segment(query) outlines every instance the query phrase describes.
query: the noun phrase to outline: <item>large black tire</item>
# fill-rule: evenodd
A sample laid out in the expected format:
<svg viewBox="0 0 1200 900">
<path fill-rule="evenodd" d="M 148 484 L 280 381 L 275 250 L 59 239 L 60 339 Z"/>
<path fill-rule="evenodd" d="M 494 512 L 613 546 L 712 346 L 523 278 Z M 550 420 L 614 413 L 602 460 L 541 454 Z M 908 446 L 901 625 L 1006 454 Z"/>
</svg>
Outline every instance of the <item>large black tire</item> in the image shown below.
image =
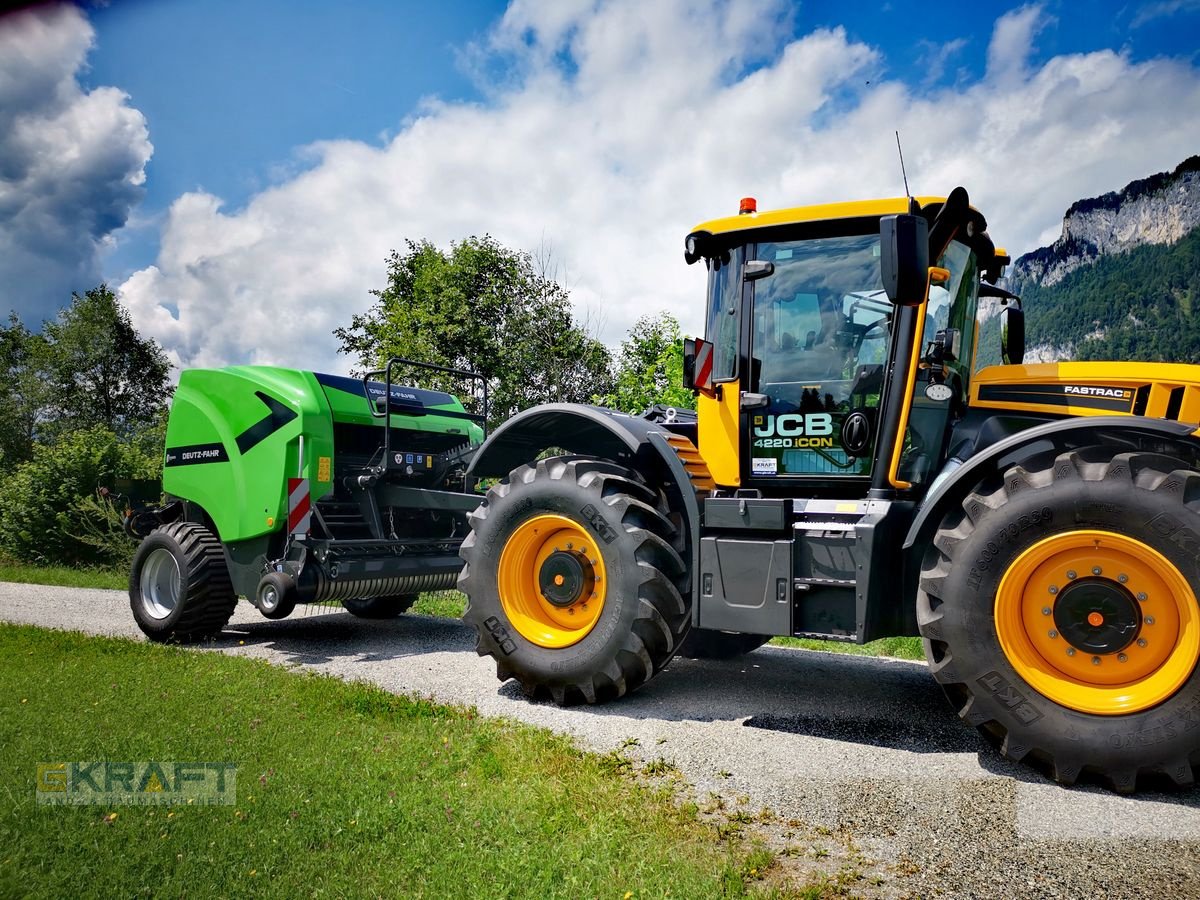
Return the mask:
<svg viewBox="0 0 1200 900">
<path fill-rule="evenodd" d="M 477 630 L 477 653 L 495 658 L 499 680 L 516 679 L 530 697 L 549 695 L 558 704 L 605 702 L 633 691 L 663 669 L 678 649 L 690 625 L 686 569 L 673 541 L 678 537 L 660 495 L 631 470 L 597 459 L 557 457 L 520 467 L 492 489 L 470 519 L 472 530 L 461 546 L 461 554 L 466 563 L 457 583 L 469 600 L 463 619 Z M 599 610 L 580 599 L 580 614 L 595 622 L 566 646 L 553 647 L 532 640 L 508 614 L 514 603 L 529 603 L 531 608 L 550 608 L 545 592 L 508 593 L 509 608 L 501 599 L 500 570 L 506 546 L 522 541 L 539 526 L 532 520 L 549 516 L 568 523 L 585 546 L 579 561 L 580 580 L 570 579 L 565 590 L 577 583 L 597 587 L 586 579 L 602 571 L 607 587 L 589 596 L 600 598 Z M 520 578 L 542 578 L 553 563 L 549 559 L 535 572 L 507 564 L 506 585 Z M 552 551 L 570 567 L 571 544 Z M 549 539 L 542 552 L 550 552 Z"/>
<path fill-rule="evenodd" d="M 1200 670 L 1196 666 L 1200 612 L 1195 606 L 1200 573 L 1200 474 L 1174 458 L 1144 453 L 1113 453 L 1112 448 L 1089 448 L 1007 470 L 1001 482 L 979 486 L 942 524 L 924 558 L 916 611 L 931 670 L 960 716 L 995 742 L 1006 757 L 1035 765 L 1063 784 L 1073 784 L 1081 775 L 1100 778 L 1119 792 L 1132 792 L 1142 775 L 1184 786 L 1194 782 L 1193 765 L 1200 763 Z M 1143 665 L 1148 674 L 1127 677 Z"/>
<path fill-rule="evenodd" d="M 350 599 L 342 602 L 345 609 L 357 617 L 368 619 L 385 619 L 398 617 L 412 607 L 420 595 L 414 593 L 366 598 Z"/>
<path fill-rule="evenodd" d="M 771 636 L 692 628 L 678 652 L 681 657 L 693 659 L 713 659 L 718 660 L 731 659 L 754 651 L 769 641 Z"/>
<path fill-rule="evenodd" d="M 196 523 L 180 522 L 159 527 L 143 540 L 134 557 L 129 584 L 130 606 L 138 626 L 152 641 L 188 643 L 210 638 L 218 634 L 229 620 L 237 603 L 221 543 L 205 526 Z"/>
</svg>

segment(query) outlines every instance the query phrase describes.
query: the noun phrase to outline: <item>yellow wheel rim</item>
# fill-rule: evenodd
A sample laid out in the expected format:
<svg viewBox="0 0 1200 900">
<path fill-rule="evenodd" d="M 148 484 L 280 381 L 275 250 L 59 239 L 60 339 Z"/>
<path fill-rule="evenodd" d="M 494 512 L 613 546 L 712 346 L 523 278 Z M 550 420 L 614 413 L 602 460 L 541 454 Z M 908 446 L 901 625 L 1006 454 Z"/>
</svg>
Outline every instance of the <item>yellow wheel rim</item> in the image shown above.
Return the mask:
<svg viewBox="0 0 1200 900">
<path fill-rule="evenodd" d="M 1133 538 L 1105 531 L 1079 530 L 1052 536 L 1034 544 L 1017 557 L 1002 578 L 995 599 L 995 626 L 1003 652 L 1018 674 L 1034 689 L 1057 704 L 1083 712 L 1102 715 L 1128 714 L 1151 708 L 1173 695 L 1191 675 L 1200 656 L 1200 620 L 1195 593 L 1179 570 L 1159 552 Z"/>
<path fill-rule="evenodd" d="M 592 631 L 602 612 L 607 588 L 607 580 L 603 558 L 594 539 L 572 520 L 560 515 L 545 514 L 534 517 L 520 524 L 506 542 L 499 560 L 498 586 L 501 605 L 510 623 L 521 636 L 535 645 L 547 648 L 563 648 L 577 643 Z"/>
</svg>

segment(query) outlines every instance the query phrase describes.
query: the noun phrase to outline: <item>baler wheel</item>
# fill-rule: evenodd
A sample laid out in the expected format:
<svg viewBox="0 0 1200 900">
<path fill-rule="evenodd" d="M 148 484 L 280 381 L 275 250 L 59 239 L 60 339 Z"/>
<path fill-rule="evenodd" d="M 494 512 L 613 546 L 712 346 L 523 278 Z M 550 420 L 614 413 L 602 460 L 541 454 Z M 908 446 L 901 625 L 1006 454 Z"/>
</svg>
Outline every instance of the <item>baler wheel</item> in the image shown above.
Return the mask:
<svg viewBox="0 0 1200 900">
<path fill-rule="evenodd" d="M 188 522 L 176 522 L 157 528 L 143 540 L 134 557 L 129 584 L 131 610 L 139 627 L 152 641 L 188 643 L 210 638 L 218 634 L 229 620 L 237 603 L 220 541 L 204 525 Z"/>
<path fill-rule="evenodd" d="M 288 574 L 280 572 L 269 572 L 260 582 L 257 589 L 257 608 L 268 619 L 276 620 L 288 617 L 295 610 L 297 595 L 295 580 Z"/>
</svg>

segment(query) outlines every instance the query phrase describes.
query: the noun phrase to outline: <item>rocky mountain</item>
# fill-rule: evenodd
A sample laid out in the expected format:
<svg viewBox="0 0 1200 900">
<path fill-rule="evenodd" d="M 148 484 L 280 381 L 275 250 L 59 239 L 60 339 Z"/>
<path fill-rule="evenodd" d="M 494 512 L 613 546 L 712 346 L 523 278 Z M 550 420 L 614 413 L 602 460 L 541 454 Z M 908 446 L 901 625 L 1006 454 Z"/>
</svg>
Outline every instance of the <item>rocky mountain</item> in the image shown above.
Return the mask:
<svg viewBox="0 0 1200 900">
<path fill-rule="evenodd" d="M 1004 285 L 1022 297 L 1027 319 L 1027 363 L 1081 359 L 1158 360 L 1200 362 L 1200 156 L 1193 156 L 1171 171 L 1132 182 L 1120 191 L 1074 202 L 1064 217 L 1062 234 L 1055 243 L 1019 257 L 1009 269 Z M 982 303 L 981 364 L 999 362 L 995 301 Z"/>
<path fill-rule="evenodd" d="M 1022 256 L 1015 261 L 1008 274 L 1008 287 L 1021 295 L 1031 283 L 1047 287 L 1062 281 L 1071 272 L 1094 263 L 1103 256 L 1127 252 L 1138 246 L 1173 244 L 1200 225 L 1200 156 L 1192 156 L 1171 172 L 1160 173 L 1132 182 L 1119 191 L 1075 202 L 1065 213 L 1061 235 L 1055 243 Z"/>
</svg>

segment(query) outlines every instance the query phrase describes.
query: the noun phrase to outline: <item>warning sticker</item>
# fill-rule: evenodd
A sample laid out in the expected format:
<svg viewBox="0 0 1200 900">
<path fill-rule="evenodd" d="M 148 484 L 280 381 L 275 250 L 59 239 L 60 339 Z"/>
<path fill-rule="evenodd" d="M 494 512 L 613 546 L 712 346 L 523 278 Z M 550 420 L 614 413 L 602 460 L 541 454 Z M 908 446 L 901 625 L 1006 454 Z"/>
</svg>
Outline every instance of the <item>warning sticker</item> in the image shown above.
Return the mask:
<svg viewBox="0 0 1200 900">
<path fill-rule="evenodd" d="M 318 474 L 317 478 L 318 482 L 327 483 L 331 481 L 331 458 L 326 456 L 320 456 L 318 459 Z"/>
<path fill-rule="evenodd" d="M 766 458 L 752 458 L 752 475 L 760 475 L 772 476 L 777 475 L 778 459 L 773 457 Z"/>
</svg>

